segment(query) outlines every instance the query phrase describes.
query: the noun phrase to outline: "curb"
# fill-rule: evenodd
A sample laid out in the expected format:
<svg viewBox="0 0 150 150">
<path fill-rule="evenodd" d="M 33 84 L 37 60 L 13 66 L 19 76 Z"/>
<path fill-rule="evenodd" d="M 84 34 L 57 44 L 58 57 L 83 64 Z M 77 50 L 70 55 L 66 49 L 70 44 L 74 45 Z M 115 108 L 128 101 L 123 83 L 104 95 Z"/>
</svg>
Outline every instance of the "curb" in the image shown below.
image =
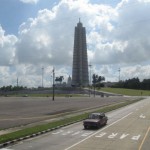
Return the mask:
<svg viewBox="0 0 150 150">
<path fill-rule="evenodd" d="M 46 133 L 50 132 L 54 130 L 59 129 L 66 126 L 79 122 L 85 119 L 81 119 L 76 121 L 75 121 L 62 125 L 58 126 L 54 128 L 49 129 L 39 132 L 33 134 L 23 137 L 9 141 L 4 143 L 0 144 L 0 148 L 3 148 L 17 143 L 21 141 L 35 137 Z"/>
</svg>

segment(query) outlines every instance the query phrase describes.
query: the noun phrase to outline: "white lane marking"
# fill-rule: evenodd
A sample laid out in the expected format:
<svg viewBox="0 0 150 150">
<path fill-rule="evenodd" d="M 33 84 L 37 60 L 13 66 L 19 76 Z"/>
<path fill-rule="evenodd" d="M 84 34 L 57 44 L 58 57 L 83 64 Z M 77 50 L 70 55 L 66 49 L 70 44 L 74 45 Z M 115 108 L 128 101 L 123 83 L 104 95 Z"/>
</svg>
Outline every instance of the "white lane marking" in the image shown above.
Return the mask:
<svg viewBox="0 0 150 150">
<path fill-rule="evenodd" d="M 111 139 L 114 138 L 119 134 L 117 133 L 113 133 L 107 137 Z"/>
<path fill-rule="evenodd" d="M 78 135 L 79 134 L 83 132 L 84 131 L 78 131 L 74 133 L 73 132 L 72 136 Z"/>
<path fill-rule="evenodd" d="M 94 132 L 87 132 L 81 135 L 82 136 L 87 136 L 93 133 Z"/>
<path fill-rule="evenodd" d="M 61 135 L 67 135 L 71 133 L 73 133 L 73 131 L 68 131 L 66 132 L 65 132 Z"/>
<path fill-rule="evenodd" d="M 98 135 L 94 137 L 98 137 L 98 138 L 102 137 L 108 133 L 103 132 Z"/>
<path fill-rule="evenodd" d="M 134 140 L 138 140 L 139 139 L 141 135 L 136 135 L 138 136 L 134 136 L 130 139 Z"/>
<path fill-rule="evenodd" d="M 130 134 L 122 134 L 120 138 L 121 139 L 123 139 L 129 135 Z"/>
<path fill-rule="evenodd" d="M 63 130 L 60 130 L 56 132 L 51 133 L 54 134 L 58 134 L 63 132 Z"/>
<path fill-rule="evenodd" d="M 118 133 L 111 133 L 111 134 L 104 132 L 103 132 L 98 135 L 94 137 L 99 138 L 101 138 L 105 136 L 106 138 L 110 139 L 117 138 L 121 140 L 126 138 L 127 136 L 131 136 L 128 138 L 131 138 L 131 140 L 135 140 L 138 141 L 141 135 L 140 134 L 135 136 L 134 134 L 134 136 L 127 133 L 120 134 Z"/>
<path fill-rule="evenodd" d="M 83 142 L 93 136 L 104 130 L 113 125 L 127 117 L 133 113 L 132 111 L 131 113 L 130 113 L 116 121 L 102 129 L 103 130 L 100 130 L 92 134 L 84 139 L 80 141 L 65 149 L 65 150 L 69 150 L 70 149 L 73 147 L 74 147 L 79 144 Z"/>
<path fill-rule="evenodd" d="M 144 116 L 142 113 L 139 117 L 144 119 L 145 118 L 147 117 L 145 116 Z"/>
</svg>

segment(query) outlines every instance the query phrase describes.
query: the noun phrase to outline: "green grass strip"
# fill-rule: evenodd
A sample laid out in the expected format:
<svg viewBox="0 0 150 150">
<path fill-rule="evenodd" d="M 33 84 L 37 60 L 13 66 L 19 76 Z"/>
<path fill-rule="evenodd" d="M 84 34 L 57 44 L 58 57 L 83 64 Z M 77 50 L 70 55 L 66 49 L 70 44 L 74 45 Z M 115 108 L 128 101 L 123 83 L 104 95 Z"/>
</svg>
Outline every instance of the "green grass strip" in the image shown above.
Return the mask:
<svg viewBox="0 0 150 150">
<path fill-rule="evenodd" d="M 27 128 L 17 131 L 3 135 L 0 136 L 0 144 L 3 143 L 14 140 L 15 139 L 19 139 L 19 138 L 34 134 L 35 134 L 42 131 L 49 129 L 55 128 L 61 125 L 65 125 L 69 123 L 73 123 L 73 122 L 85 119 L 89 115 L 89 111 L 88 113 L 84 113 L 80 115 L 75 116 L 67 118 L 57 121 L 56 121 L 49 123 L 41 125 L 38 125 L 33 127 Z M 133 100 L 124 102 L 117 104 L 112 105 L 103 107 L 104 108 L 97 109 L 96 112 L 105 112 L 105 113 L 119 108 L 133 103 L 138 101 L 142 99 L 136 99 L 138 100 Z"/>
<path fill-rule="evenodd" d="M 117 88 L 101 88 L 100 91 L 108 92 L 120 94 L 124 95 L 133 96 L 150 96 L 150 90 L 137 90 L 131 89 Z"/>
</svg>

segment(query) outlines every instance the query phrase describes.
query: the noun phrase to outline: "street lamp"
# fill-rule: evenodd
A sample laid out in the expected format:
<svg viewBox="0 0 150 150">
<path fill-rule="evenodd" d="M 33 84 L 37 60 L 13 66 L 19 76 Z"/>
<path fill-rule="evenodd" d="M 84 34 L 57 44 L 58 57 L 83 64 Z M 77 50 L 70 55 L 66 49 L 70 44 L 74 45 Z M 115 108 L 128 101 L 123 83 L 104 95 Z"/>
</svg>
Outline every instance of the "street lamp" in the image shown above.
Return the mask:
<svg viewBox="0 0 150 150">
<path fill-rule="evenodd" d="M 52 73 L 53 71 L 53 95 L 52 99 L 54 102 L 55 92 L 55 70 L 54 67 Z"/>
<path fill-rule="evenodd" d="M 120 81 L 120 70 L 121 72 L 120 68 L 118 69 L 119 75 L 119 83 Z"/>
<path fill-rule="evenodd" d="M 43 77 L 44 71 L 44 67 L 42 67 L 42 89 L 43 87 Z"/>
<path fill-rule="evenodd" d="M 17 78 L 17 89 L 18 87 L 18 76 Z"/>
<path fill-rule="evenodd" d="M 89 73 L 90 71 L 89 82 L 89 98 L 91 94 L 91 90 L 90 92 L 91 88 L 90 89 L 91 85 L 91 69 L 92 65 L 90 63 L 89 66 L 90 70 Z"/>
</svg>

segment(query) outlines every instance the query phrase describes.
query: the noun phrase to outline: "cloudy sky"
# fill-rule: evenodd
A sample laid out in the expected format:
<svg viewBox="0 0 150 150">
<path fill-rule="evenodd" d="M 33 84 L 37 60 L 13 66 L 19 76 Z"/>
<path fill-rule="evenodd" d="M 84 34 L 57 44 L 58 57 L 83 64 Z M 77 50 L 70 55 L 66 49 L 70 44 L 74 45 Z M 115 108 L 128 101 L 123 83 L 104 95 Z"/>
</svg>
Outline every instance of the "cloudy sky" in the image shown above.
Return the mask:
<svg viewBox="0 0 150 150">
<path fill-rule="evenodd" d="M 130 79 L 128 78 L 138 77 L 142 80 L 150 77 L 150 15 L 150 0 L 71 0 L 0 0 L 0 87 L 6 85 L 16 85 L 18 77 L 19 85 L 30 87 L 37 87 L 42 85 L 42 67 L 43 71 L 44 86 L 51 86 L 52 78 L 52 70 L 54 65 L 56 76 L 64 75 L 65 79 L 72 75 L 72 64 L 74 28 L 77 24 L 80 18 L 81 21 L 86 28 L 87 35 L 88 59 L 89 63 L 93 65 L 90 72 L 105 76 L 106 81 L 118 81 L 119 75 L 118 69 L 120 68 L 120 76 L 121 80 Z"/>
</svg>

